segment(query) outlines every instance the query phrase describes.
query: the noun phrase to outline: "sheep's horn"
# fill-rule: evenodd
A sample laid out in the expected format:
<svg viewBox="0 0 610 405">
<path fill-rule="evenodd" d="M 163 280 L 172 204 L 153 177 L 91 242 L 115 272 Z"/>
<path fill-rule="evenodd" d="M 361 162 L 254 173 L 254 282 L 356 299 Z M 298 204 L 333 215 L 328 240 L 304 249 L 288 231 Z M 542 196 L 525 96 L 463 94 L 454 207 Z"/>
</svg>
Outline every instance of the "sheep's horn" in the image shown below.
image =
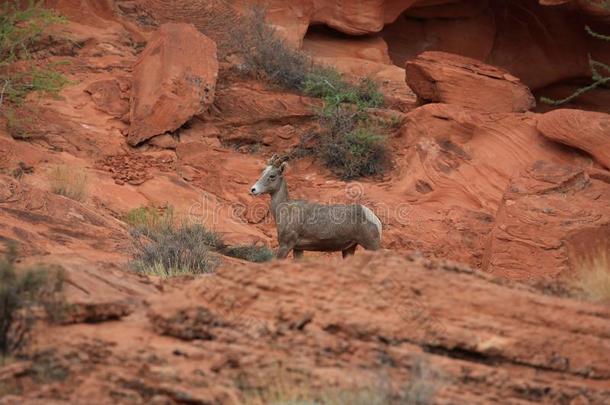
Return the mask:
<svg viewBox="0 0 610 405">
<path fill-rule="evenodd" d="M 275 165 L 276 162 L 278 158 L 277 154 L 274 154 L 268 161 L 268 165 Z"/>
</svg>

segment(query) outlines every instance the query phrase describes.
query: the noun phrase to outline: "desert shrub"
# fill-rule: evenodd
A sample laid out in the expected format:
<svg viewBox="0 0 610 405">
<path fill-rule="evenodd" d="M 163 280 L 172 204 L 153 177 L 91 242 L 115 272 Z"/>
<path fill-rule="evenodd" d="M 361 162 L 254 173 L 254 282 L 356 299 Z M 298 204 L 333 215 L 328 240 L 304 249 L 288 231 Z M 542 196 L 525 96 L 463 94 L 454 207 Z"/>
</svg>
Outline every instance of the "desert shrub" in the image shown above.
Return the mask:
<svg viewBox="0 0 610 405">
<path fill-rule="evenodd" d="M 32 92 L 36 92 L 43 95 L 53 96 L 57 96 L 62 89 L 70 82 L 64 75 L 52 68 L 42 68 L 33 67 L 23 72 L 15 72 L 4 78 L 0 77 L 0 80 L 4 80 L 2 87 L 2 96 L 5 100 L 18 105 L 22 104 L 28 94 Z"/>
<path fill-rule="evenodd" d="M 138 272 L 165 277 L 189 274 L 200 274 L 212 272 L 217 264 L 215 258 L 211 256 L 211 251 L 219 239 L 215 234 L 207 230 L 203 225 L 182 223 L 176 226 L 173 221 L 164 223 L 158 226 L 150 227 L 146 225 L 133 227 L 131 233 L 133 240 L 133 259 L 132 266 Z"/>
<path fill-rule="evenodd" d="M 18 59 L 22 59 L 29 56 L 29 47 L 39 40 L 43 32 L 49 25 L 64 22 L 64 18 L 58 15 L 54 11 L 43 8 L 43 0 L 29 0 L 26 6 L 22 6 L 24 2 L 16 0 L 9 0 L 0 6 L 0 60 L 3 63 L 10 63 Z"/>
<path fill-rule="evenodd" d="M 270 249 L 265 246 L 245 245 L 238 245 L 236 246 L 227 246 L 226 248 L 222 249 L 222 253 L 228 256 L 245 260 L 258 263 L 263 262 L 270 261 L 273 257 L 273 253 Z"/>
<path fill-rule="evenodd" d="M 440 371 L 433 368 L 425 358 L 421 357 L 415 359 L 411 372 L 411 377 L 402 391 L 401 396 L 401 403 L 412 405 L 426 405 L 434 403 L 434 398 L 437 392 L 446 382 L 446 376 Z"/>
<path fill-rule="evenodd" d="M 44 351 L 35 353 L 31 358 L 32 366 L 28 373 L 32 378 L 33 381 L 38 384 L 46 384 L 58 381 L 63 381 L 69 376 L 69 370 L 59 357 L 51 350 L 46 350 Z"/>
<path fill-rule="evenodd" d="M 326 104 L 319 115 L 322 133 L 318 136 L 314 152 L 332 172 L 344 180 L 348 180 L 361 177 L 378 175 L 384 172 L 389 166 L 391 159 L 390 153 L 383 135 L 383 128 L 374 120 L 370 119 L 369 115 L 360 107 L 347 104 Z"/>
<path fill-rule="evenodd" d="M 23 178 L 26 174 L 30 174 L 34 172 L 34 170 L 32 166 L 30 166 L 24 162 L 23 161 L 19 161 L 16 167 L 10 171 L 11 176 L 14 178 L 19 180 Z"/>
<path fill-rule="evenodd" d="M 268 248 L 249 245 L 227 246 L 219 235 L 200 224 L 192 224 L 176 221 L 173 208 L 169 207 L 163 211 L 157 209 L 153 207 L 140 207 L 131 210 L 124 215 L 123 220 L 130 226 L 130 230 L 133 240 L 133 259 L 132 266 L 138 272 L 165 277 L 188 274 L 198 274 L 212 272 L 218 262 L 211 256 L 213 252 L 254 262 L 261 262 L 270 260 L 274 255 Z"/>
<path fill-rule="evenodd" d="M 35 306 L 42 306 L 49 311 L 53 308 L 58 300 L 58 295 L 63 287 L 63 273 L 60 269 L 54 268 L 37 267 L 29 268 L 18 271 L 15 266 L 16 250 L 15 245 L 8 245 L 6 254 L 0 261 L 0 354 L 2 358 L 23 344 L 23 333 L 17 337 L 10 334 L 11 326 L 17 317 L 23 316 L 22 312 L 30 309 Z"/>
<path fill-rule="evenodd" d="M 66 21 L 54 12 L 43 7 L 43 1 L 29 0 L 26 5 L 24 1 L 10 0 L 0 5 L 0 107 L 6 119 L 9 132 L 15 139 L 22 139 L 27 138 L 31 121 L 30 117 L 21 117 L 15 111 L 14 107 L 22 104 L 28 95 L 33 92 L 45 95 L 57 95 L 69 82 L 65 76 L 56 70 L 56 63 L 46 63 L 44 68 L 36 67 L 30 60 L 30 48 L 39 41 L 44 30 L 50 25 Z M 18 67 L 12 64 L 18 60 L 22 60 Z"/>
<path fill-rule="evenodd" d="M 383 96 L 378 90 L 375 82 L 367 78 L 357 85 L 353 85 L 346 81 L 338 71 L 331 67 L 318 65 L 305 53 L 288 45 L 265 20 L 266 9 L 259 7 L 251 7 L 242 17 L 232 16 L 229 21 L 237 21 L 233 29 L 226 34 L 232 37 L 230 48 L 243 56 L 246 71 L 263 78 L 274 84 L 287 89 L 296 90 L 312 97 L 324 98 L 328 104 L 350 103 L 365 107 L 380 107 L 383 103 Z"/>
<path fill-rule="evenodd" d="M 157 232 L 160 228 L 172 225 L 174 220 L 174 212 L 173 207 L 169 207 L 165 210 L 160 210 L 154 207 L 146 206 L 130 209 L 123 217 L 123 219 L 130 227 L 139 229 L 142 233 Z"/>
<path fill-rule="evenodd" d="M 606 302 L 610 303 L 610 252 L 607 246 L 599 248 L 594 254 L 587 257 L 582 258 L 577 264 L 574 277 L 569 280 L 572 287 L 576 292 L 577 295 L 588 300 Z"/>
<path fill-rule="evenodd" d="M 363 127 L 351 130 L 345 134 L 330 132 L 320 139 L 319 144 L 318 153 L 323 160 L 326 166 L 343 179 L 347 180 L 361 177 L 377 175 L 384 171 L 389 161 L 389 152 L 384 137 L 378 134 L 370 128 Z"/>
<path fill-rule="evenodd" d="M 369 78 L 365 78 L 355 85 L 347 82 L 338 71 L 331 67 L 317 65 L 306 54 L 287 45 L 284 40 L 278 37 L 274 29 L 265 20 L 265 10 L 260 8 L 254 8 L 242 18 L 234 34 L 234 39 L 240 44 L 237 48 L 244 57 L 246 70 L 284 88 L 299 91 L 309 96 L 324 99 L 324 106 L 319 112 L 319 120 L 323 130 L 313 151 L 335 174 L 344 179 L 381 174 L 388 166 L 390 155 L 379 128 L 369 125 L 369 114 L 365 109 L 383 107 L 384 99 L 375 81 Z"/>
<path fill-rule="evenodd" d="M 162 210 L 154 207 L 146 206 L 133 209 L 127 212 L 123 218 L 126 223 L 139 234 L 148 236 L 166 232 L 170 229 L 174 229 L 178 227 L 179 221 L 175 218 L 174 208 L 170 206 Z M 196 225 L 199 227 L 198 232 L 205 245 L 214 249 L 219 249 L 225 246 L 221 237 L 216 233 L 207 229 L 202 225 Z"/>
<path fill-rule="evenodd" d="M 341 178 L 345 180 L 381 174 L 389 166 L 390 154 L 385 142 L 385 138 L 381 134 L 383 129 L 370 116 L 366 109 L 379 107 L 383 105 L 383 96 L 374 81 L 369 78 L 364 78 L 356 87 L 344 81 L 339 73 L 329 68 L 322 68 L 309 75 L 304 87 L 306 94 L 324 99 L 324 106 L 318 113 L 318 117 L 322 131 L 313 152 L 323 161 L 325 165 Z"/>
<path fill-rule="evenodd" d="M 242 18 L 241 24 L 237 27 L 235 39 L 239 44 L 239 49 L 244 59 L 246 69 L 251 72 L 262 76 L 272 83 L 287 89 L 301 90 L 306 77 L 313 65 L 312 61 L 306 54 L 287 45 L 284 40 L 277 35 L 274 28 L 265 22 L 265 9 L 258 7 L 252 7 Z"/>
<path fill-rule="evenodd" d="M 84 201 L 87 195 L 88 178 L 87 174 L 80 169 L 78 169 L 64 165 L 57 165 L 51 169 L 48 175 L 52 192 L 56 194 L 64 196 L 77 201 Z"/>
<path fill-rule="evenodd" d="M 24 114 L 24 109 L 17 109 L 11 107 L 3 109 L 3 114 L 6 119 L 7 130 L 14 139 L 28 139 L 35 128 L 33 116 L 29 114 Z"/>
<path fill-rule="evenodd" d="M 379 90 L 376 82 L 370 78 L 363 78 L 358 85 L 354 85 L 344 80 L 341 74 L 334 69 L 329 67 L 316 67 L 306 76 L 303 86 L 304 93 L 310 96 L 324 99 L 326 108 L 332 108 L 343 103 L 355 104 L 359 109 L 380 107 L 384 104 L 384 99 L 382 94 Z"/>
</svg>

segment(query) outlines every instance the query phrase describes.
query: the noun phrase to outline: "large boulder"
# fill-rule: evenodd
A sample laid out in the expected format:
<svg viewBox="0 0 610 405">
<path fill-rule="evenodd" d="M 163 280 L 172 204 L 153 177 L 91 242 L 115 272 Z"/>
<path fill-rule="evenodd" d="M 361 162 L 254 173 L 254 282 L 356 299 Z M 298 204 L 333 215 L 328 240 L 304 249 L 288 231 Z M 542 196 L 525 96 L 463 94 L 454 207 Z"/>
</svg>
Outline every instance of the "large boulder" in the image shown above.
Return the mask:
<svg viewBox="0 0 610 405">
<path fill-rule="evenodd" d="M 537 162 L 513 178 L 508 186 L 497 214 L 493 231 L 489 234 L 488 247 L 483 262 L 483 269 L 494 274 L 515 279 L 528 279 L 533 276 L 554 276 L 572 271 L 578 264 L 573 261 L 593 254 L 597 248 L 592 242 L 593 238 L 587 238 L 586 249 L 578 246 L 583 234 L 596 235 L 599 241 L 610 239 L 610 180 L 574 166 L 553 164 L 546 162 Z"/>
<path fill-rule="evenodd" d="M 535 100 L 529 89 L 521 83 L 519 79 L 511 75 L 505 70 L 491 66 L 477 60 L 458 55 L 442 52 L 430 52 L 423 53 L 413 60 L 406 63 L 406 82 L 422 101 L 455 104 L 481 111 L 496 112 L 524 112 L 535 106 Z"/>
<path fill-rule="evenodd" d="M 204 112 L 213 101 L 218 71 L 215 42 L 200 33 L 192 24 L 176 23 L 169 23 L 161 26 L 150 40 L 134 66 L 130 116 L 131 122 L 127 140 L 130 145 L 136 145 L 154 136 L 170 131 L 174 131 L 195 115 Z"/>
<path fill-rule="evenodd" d="M 544 136 L 552 140 L 586 151 L 591 155 L 601 164 L 610 170 L 610 114 L 570 109 L 558 109 L 542 115 L 538 121 L 537 128 Z"/>
</svg>

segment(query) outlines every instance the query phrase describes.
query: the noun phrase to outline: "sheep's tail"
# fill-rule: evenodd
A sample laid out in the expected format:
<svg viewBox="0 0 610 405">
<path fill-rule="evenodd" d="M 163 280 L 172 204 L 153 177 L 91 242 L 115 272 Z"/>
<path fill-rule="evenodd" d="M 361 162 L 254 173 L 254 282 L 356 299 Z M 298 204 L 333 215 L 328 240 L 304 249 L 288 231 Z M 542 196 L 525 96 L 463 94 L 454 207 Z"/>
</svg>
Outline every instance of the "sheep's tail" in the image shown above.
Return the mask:
<svg viewBox="0 0 610 405">
<path fill-rule="evenodd" d="M 381 241 L 382 229 L 382 224 L 379 218 L 375 215 L 373 211 L 367 207 L 363 205 L 361 205 L 362 208 L 364 213 L 367 220 L 368 221 L 376 226 L 377 230 L 378 230 L 379 238 Z"/>
</svg>

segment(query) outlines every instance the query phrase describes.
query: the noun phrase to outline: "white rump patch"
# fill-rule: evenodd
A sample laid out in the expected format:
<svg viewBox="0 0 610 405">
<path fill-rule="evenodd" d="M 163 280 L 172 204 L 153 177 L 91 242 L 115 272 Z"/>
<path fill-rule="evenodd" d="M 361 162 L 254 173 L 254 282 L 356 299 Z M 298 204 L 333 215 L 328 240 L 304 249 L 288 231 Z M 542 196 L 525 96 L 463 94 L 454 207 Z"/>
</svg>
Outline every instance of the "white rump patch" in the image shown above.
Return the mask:
<svg viewBox="0 0 610 405">
<path fill-rule="evenodd" d="M 382 224 L 379 218 L 367 207 L 363 205 L 361 205 L 362 208 L 364 212 L 366 219 L 377 227 L 380 239 L 381 239 L 382 231 Z"/>
</svg>

